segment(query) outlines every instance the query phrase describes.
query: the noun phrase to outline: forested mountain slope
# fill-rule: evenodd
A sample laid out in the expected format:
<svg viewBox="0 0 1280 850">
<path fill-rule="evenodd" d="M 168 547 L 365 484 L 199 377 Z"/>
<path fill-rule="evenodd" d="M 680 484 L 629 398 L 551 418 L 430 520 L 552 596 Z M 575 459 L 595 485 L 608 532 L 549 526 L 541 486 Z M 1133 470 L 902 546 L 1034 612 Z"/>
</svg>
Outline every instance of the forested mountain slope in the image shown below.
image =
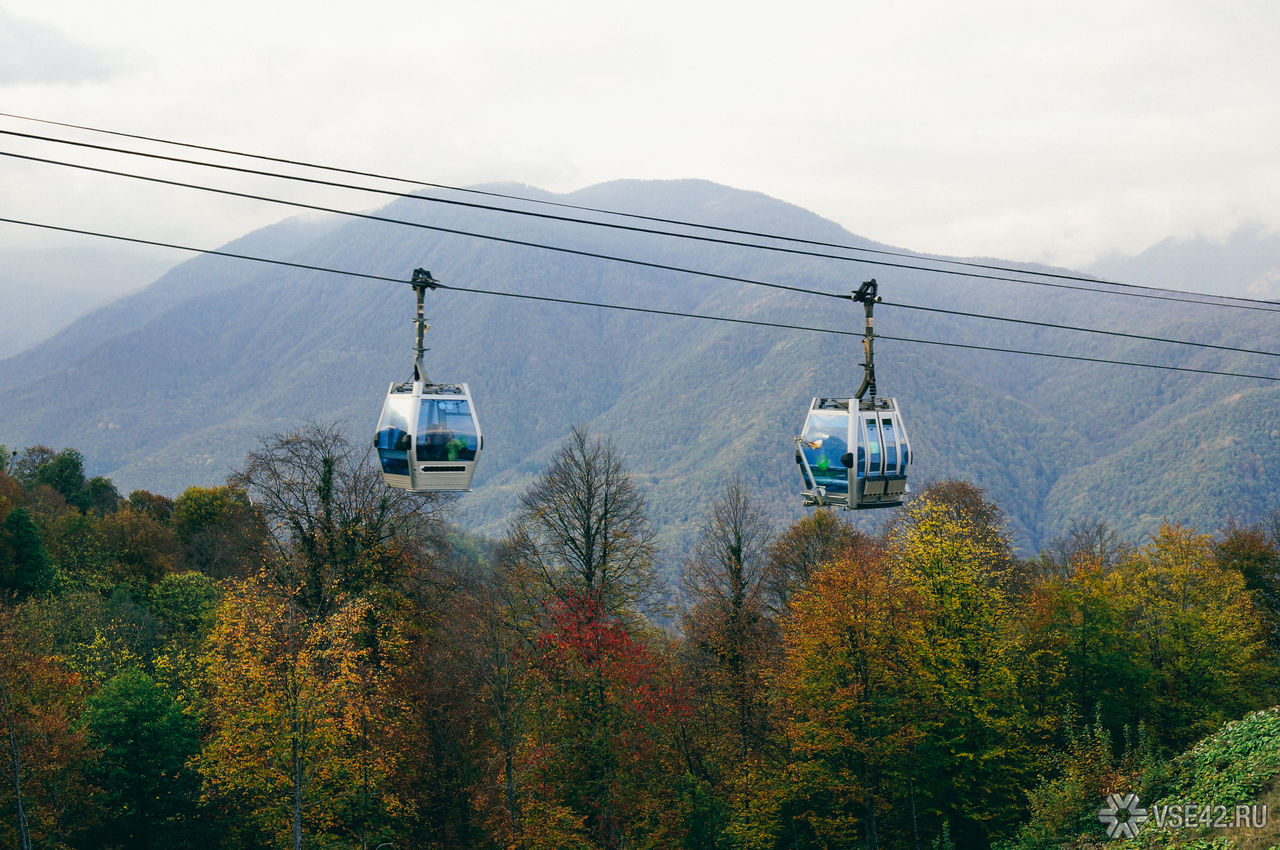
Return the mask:
<svg viewBox="0 0 1280 850">
<path fill-rule="evenodd" d="M 412 291 L 405 286 L 208 256 L 183 262 L 144 291 L 97 311 L 40 346 L 0 363 L 0 441 L 14 447 L 37 443 L 81 448 L 93 473 L 111 476 L 123 492 L 142 485 L 175 494 L 190 485 L 221 482 L 263 435 L 314 420 L 337 421 L 357 435 L 372 431 L 387 384 L 411 373 Z M 436 380 L 470 383 L 487 440 L 473 491 L 459 503 L 457 521 L 469 529 L 500 534 L 519 495 L 575 423 L 614 440 L 642 484 L 665 543 L 679 552 L 715 491 L 734 473 L 756 488 L 781 520 L 800 516 L 791 444 L 810 396 L 850 394 L 860 381 L 861 345 L 856 337 L 647 315 L 440 290 L 428 294 L 428 373 Z M 1135 540 L 1166 518 L 1217 528 L 1230 518 L 1250 522 L 1276 506 L 1280 445 L 1274 414 L 1280 389 L 1255 381 L 993 353 L 883 339 L 876 348 L 880 392 L 901 399 L 916 452 L 915 481 L 957 477 L 973 480 L 1008 512 L 1017 544 L 1031 550 L 1078 518 L 1105 518 Z M 885 301 L 875 315 L 880 335 L 1272 374 L 1267 358 L 958 317 L 901 308 L 910 304 L 1266 349 L 1280 348 L 1280 336 L 1270 313 L 1209 308 L 682 240 L 400 199 L 377 214 L 442 227 L 837 293 L 875 276 Z M 861 332 L 862 311 L 849 302 L 361 219 L 285 223 L 245 236 L 230 251 L 404 279 L 423 266 L 446 284 Z M 520 188 L 520 192 L 558 201 L 874 248 L 828 221 L 777 200 L 700 181 L 619 181 L 560 197 Z"/>
</svg>

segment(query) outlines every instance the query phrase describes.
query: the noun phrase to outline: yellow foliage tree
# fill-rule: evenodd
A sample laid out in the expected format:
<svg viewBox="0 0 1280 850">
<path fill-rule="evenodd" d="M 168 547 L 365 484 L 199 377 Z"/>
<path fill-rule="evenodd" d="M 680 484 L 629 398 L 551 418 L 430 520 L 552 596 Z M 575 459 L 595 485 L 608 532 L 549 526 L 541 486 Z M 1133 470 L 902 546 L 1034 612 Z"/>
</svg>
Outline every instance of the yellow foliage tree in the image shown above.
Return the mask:
<svg viewBox="0 0 1280 850">
<path fill-rule="evenodd" d="M 791 752 L 786 784 L 795 795 L 792 810 L 820 846 L 876 845 L 885 813 L 900 800 L 913 801 L 913 784 L 908 768 L 918 740 L 918 719 L 914 692 L 924 648 L 925 622 L 922 596 L 877 551 L 865 544 L 819 569 L 811 578 L 810 587 L 793 597 L 790 615 L 782 621 L 785 659 L 777 679 L 786 712 L 784 727 Z M 910 834 L 905 822 L 891 828 Z"/>
<path fill-rule="evenodd" d="M 394 765 L 391 753 L 376 743 L 379 714 L 393 704 L 378 666 L 369 664 L 370 643 L 365 632 L 370 606 L 366 599 L 347 600 L 324 618 L 307 612 L 290 592 L 249 580 L 233 587 L 219 607 L 204 660 L 210 694 L 208 708 L 210 734 L 198 762 L 204 778 L 204 799 L 239 813 L 237 820 L 254 830 L 253 840 L 302 848 L 304 834 L 367 842 L 369 830 L 383 827 L 399 803 L 377 792 Z M 380 653 L 395 649 L 399 637 L 393 632 L 379 635 Z"/>
<path fill-rule="evenodd" d="M 1148 722 L 1165 745 L 1178 749 L 1275 698 L 1275 672 L 1268 655 L 1264 622 L 1239 571 L 1221 567 L 1215 556 L 1212 538 L 1178 526 L 1165 526 L 1106 578 L 1106 591 L 1120 610 L 1129 633 L 1134 661 L 1150 668 L 1153 680 L 1148 684 Z"/>
<path fill-rule="evenodd" d="M 981 498 L 981 491 L 960 482 L 943 482 L 915 499 L 891 532 L 887 552 L 891 566 L 921 596 L 925 614 L 916 696 L 919 743 L 914 752 L 912 769 L 922 793 L 921 810 L 929 810 L 935 828 L 948 821 L 958 843 L 979 844 L 1011 830 L 1019 821 L 1025 805 L 1024 789 L 1032 785 L 1037 769 L 1036 728 L 1024 704 L 1020 683 L 1026 661 L 1010 591 L 1017 577 L 1000 509 Z"/>
</svg>

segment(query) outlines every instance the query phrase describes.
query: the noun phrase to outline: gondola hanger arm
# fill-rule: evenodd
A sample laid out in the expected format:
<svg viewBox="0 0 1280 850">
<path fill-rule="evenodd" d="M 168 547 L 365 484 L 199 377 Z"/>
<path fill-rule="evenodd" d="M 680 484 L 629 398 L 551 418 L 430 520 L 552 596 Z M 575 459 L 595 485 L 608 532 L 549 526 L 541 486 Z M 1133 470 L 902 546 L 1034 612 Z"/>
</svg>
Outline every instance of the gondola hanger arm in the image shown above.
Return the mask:
<svg viewBox="0 0 1280 850">
<path fill-rule="evenodd" d="M 423 355 L 427 350 L 424 345 L 425 332 L 430 328 L 424 317 L 424 302 L 425 290 L 429 288 L 435 290 L 439 284 L 438 280 L 434 279 L 429 271 L 419 267 L 413 273 L 411 283 L 415 290 L 416 300 L 416 316 L 415 320 L 416 332 L 414 371 L 413 380 L 425 385 L 430 383 L 426 375 L 423 360 Z"/>
<path fill-rule="evenodd" d="M 878 285 L 874 278 L 864 282 L 851 295 L 852 301 L 863 303 L 865 315 L 864 335 L 863 339 L 865 362 L 861 364 L 864 368 L 863 382 L 854 396 L 860 401 L 869 390 L 873 406 L 876 395 L 876 385 L 873 348 L 874 332 L 873 310 L 875 304 L 882 300 L 877 293 Z"/>
</svg>

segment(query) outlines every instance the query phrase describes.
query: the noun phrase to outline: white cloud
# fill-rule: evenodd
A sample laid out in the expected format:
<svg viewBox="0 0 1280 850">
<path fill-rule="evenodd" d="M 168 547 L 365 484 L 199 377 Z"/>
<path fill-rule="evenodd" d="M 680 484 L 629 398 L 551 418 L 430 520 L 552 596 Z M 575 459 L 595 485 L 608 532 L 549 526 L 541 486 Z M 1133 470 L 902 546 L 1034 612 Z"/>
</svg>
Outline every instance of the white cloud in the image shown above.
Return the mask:
<svg viewBox="0 0 1280 850">
<path fill-rule="evenodd" d="M 54 68 L 67 56 L 113 56 L 112 74 L 78 75 L 78 85 L 9 85 L 8 111 L 452 183 L 518 181 L 560 192 L 615 178 L 700 177 L 770 194 L 812 209 L 867 237 L 918 251 L 1082 264 L 1109 252 L 1135 253 L 1163 237 L 1217 233 L 1246 222 L 1280 227 L 1280 101 L 1269 35 L 1280 30 L 1280 5 L 1268 0 L 1135 0 L 1123 4 L 1086 0 L 1068 6 L 1011 0 L 919 1 L 898 4 L 654 1 L 641 6 L 566 0 L 556 3 L 429 4 L 395 0 L 360 7 L 230 0 L 212 8 L 139 0 L 46 0 L 30 10 L 35 67 Z M 39 180 L 9 195 L 48 216 L 128 222 L 141 236 L 185 234 L 204 245 L 288 214 L 279 209 L 157 191 L 0 161 L 0 180 Z"/>
<path fill-rule="evenodd" d="M 17 84 L 56 84 L 77 83 L 109 77 L 112 72 L 111 65 L 98 50 L 83 41 L 67 36 L 56 28 L 17 16 L 0 7 L 0 87 Z"/>
</svg>

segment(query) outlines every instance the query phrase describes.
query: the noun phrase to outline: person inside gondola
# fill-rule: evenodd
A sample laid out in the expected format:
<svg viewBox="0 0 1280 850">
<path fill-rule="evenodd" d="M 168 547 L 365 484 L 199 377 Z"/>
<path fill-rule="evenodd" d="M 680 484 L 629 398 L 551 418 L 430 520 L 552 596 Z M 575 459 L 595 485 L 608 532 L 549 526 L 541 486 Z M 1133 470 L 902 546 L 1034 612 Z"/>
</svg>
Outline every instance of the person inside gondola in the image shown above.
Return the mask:
<svg viewBox="0 0 1280 850">
<path fill-rule="evenodd" d="M 400 428 L 393 426 L 379 430 L 375 436 L 375 445 L 383 471 L 388 474 L 395 475 L 409 475 L 408 454 L 410 439 L 408 432 Z"/>
<path fill-rule="evenodd" d="M 383 470 L 387 475 L 409 475 L 409 460 L 408 453 L 411 441 L 408 429 L 408 419 L 405 411 L 400 405 L 388 403 L 383 412 L 373 441 Z"/>
<path fill-rule="evenodd" d="M 452 432 L 447 429 L 440 423 L 434 423 L 419 437 L 418 454 L 420 460 L 439 461 L 457 458 L 457 449 L 450 450 L 451 445 L 458 442 Z"/>
<path fill-rule="evenodd" d="M 837 488 L 846 483 L 847 470 L 842 461 L 847 449 L 846 441 L 839 435 L 835 434 L 817 435 L 817 439 L 808 442 L 808 447 L 812 452 L 810 459 L 812 470 L 819 484 L 824 486 Z"/>
</svg>

